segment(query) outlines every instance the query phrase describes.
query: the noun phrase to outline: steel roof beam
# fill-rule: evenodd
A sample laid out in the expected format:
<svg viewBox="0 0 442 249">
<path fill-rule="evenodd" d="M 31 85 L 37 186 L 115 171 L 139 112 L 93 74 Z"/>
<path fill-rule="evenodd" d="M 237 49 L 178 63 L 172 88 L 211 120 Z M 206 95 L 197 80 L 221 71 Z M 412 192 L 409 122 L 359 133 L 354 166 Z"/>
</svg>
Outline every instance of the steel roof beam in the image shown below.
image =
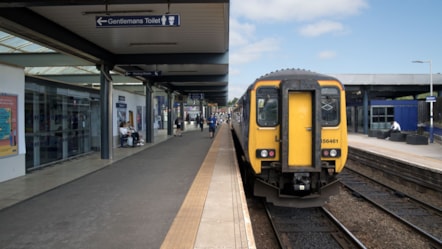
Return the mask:
<svg viewBox="0 0 442 249">
<path fill-rule="evenodd" d="M 2 61 L 11 64 L 18 65 L 24 67 L 44 67 L 67 66 L 95 66 L 95 64 L 77 57 L 69 56 L 64 54 L 58 53 L 11 53 L 7 54 L 1 54 Z"/>
<path fill-rule="evenodd" d="M 59 50 L 95 63 L 99 63 L 101 61 L 111 64 L 114 59 L 113 54 L 73 33 L 61 26 L 49 20 L 26 8 L 0 8 L 0 19 L 3 28 L 10 31 L 19 36 L 23 36 L 38 43 L 55 50 Z"/>
<path fill-rule="evenodd" d="M 223 64 L 228 65 L 229 61 L 228 52 L 223 53 L 184 53 L 162 54 L 142 54 L 120 55 L 115 55 L 114 61 L 116 65 L 119 64 L 183 64 Z"/>
<path fill-rule="evenodd" d="M 221 83 L 223 86 L 227 84 L 227 76 L 223 75 L 191 76 L 182 76 L 176 75 L 174 76 L 162 76 L 154 79 L 154 82 L 159 83 L 163 82 L 172 83 L 178 82 L 179 83 L 183 83 L 194 82 L 203 83 L 207 82 L 208 86 Z M 52 80 L 65 82 L 70 83 L 100 83 L 100 74 L 73 74 L 53 75 L 43 74 L 38 76 L 46 78 Z M 135 78 L 117 74 L 111 74 L 114 83 L 130 83 L 143 82 L 140 80 Z M 199 86 L 190 86 L 188 89 L 199 88 Z M 204 87 L 201 89 L 209 90 L 213 87 L 207 87 L 207 89 Z M 187 88 L 185 85 L 181 88 Z"/>
<path fill-rule="evenodd" d="M 175 4 L 181 4 L 204 3 L 229 3 L 231 0 L 109 0 L 105 1 L 101 0 L 39 0 L 30 0 L 28 1 L 10 1 L 0 2 L 0 7 L 21 7 L 44 6 L 59 6 L 82 5 L 104 5 L 105 3 L 109 5 L 122 4 Z"/>
</svg>

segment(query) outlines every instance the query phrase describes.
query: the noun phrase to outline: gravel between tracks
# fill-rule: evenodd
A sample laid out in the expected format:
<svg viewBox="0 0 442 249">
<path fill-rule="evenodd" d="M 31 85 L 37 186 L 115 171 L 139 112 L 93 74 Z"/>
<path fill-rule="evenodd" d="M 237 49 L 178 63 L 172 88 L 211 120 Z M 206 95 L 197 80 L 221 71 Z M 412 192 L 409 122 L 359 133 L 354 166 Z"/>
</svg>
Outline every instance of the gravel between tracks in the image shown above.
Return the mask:
<svg viewBox="0 0 442 249">
<path fill-rule="evenodd" d="M 371 249 L 381 249 L 388 248 L 392 249 L 413 248 L 431 248 L 424 238 L 419 235 L 410 228 L 364 201 L 355 197 L 345 189 L 341 189 L 339 194 L 330 198 L 330 201 L 324 206 L 341 222 L 364 244 Z M 252 223 L 257 249 L 273 249 L 278 248 L 278 244 L 262 204 L 258 199 L 248 199 L 249 211 Z"/>
<path fill-rule="evenodd" d="M 368 248 L 375 249 L 388 248 L 392 249 L 413 248 L 431 248 L 424 238 L 419 235 L 410 228 L 391 217 L 387 214 L 379 210 L 364 200 L 359 199 L 353 196 L 347 190 L 341 189 L 339 194 L 330 198 L 330 201 L 324 206 L 342 223 Z"/>
<path fill-rule="evenodd" d="M 263 203 L 259 199 L 253 198 L 247 198 L 247 202 L 254 235 L 255 242 L 257 249 L 275 249 L 279 248 L 279 245 L 266 213 Z"/>
<path fill-rule="evenodd" d="M 410 248 L 432 248 L 425 239 L 410 228 L 369 204 L 364 200 L 358 199 L 345 189 L 341 189 L 339 194 L 330 198 L 329 202 L 324 206 L 328 209 L 363 243 L 370 249 L 385 248 L 395 249 Z M 272 229 L 265 212 L 263 205 L 257 199 L 248 199 L 249 211 L 252 222 L 257 249 L 273 249 L 278 248 L 278 243 Z M 368 169 L 353 162 L 348 162 L 347 166 L 355 169 L 359 172 L 363 173 L 388 185 L 401 192 L 414 196 L 418 196 L 424 201 L 430 203 L 435 206 L 442 206 L 442 200 L 440 192 L 437 193 L 429 191 L 424 193 L 412 186 L 407 186 L 391 180 L 391 177 L 383 175 L 382 173 Z"/>
</svg>

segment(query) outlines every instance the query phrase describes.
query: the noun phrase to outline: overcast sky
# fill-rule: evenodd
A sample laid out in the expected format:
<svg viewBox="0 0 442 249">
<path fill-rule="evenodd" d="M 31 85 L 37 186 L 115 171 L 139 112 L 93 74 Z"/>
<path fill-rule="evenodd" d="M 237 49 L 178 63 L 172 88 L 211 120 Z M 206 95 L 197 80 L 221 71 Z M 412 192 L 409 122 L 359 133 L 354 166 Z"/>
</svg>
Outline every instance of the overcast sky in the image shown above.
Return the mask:
<svg viewBox="0 0 442 249">
<path fill-rule="evenodd" d="M 276 70 L 288 68 L 301 68 L 324 74 L 367 73 L 379 74 L 388 73 L 429 73 L 429 63 L 417 64 L 410 61 L 417 60 L 431 60 L 433 73 L 442 73 L 442 0 L 270 0 L 230 0 L 229 100 L 240 96 L 255 79 L 265 74 Z"/>
</svg>

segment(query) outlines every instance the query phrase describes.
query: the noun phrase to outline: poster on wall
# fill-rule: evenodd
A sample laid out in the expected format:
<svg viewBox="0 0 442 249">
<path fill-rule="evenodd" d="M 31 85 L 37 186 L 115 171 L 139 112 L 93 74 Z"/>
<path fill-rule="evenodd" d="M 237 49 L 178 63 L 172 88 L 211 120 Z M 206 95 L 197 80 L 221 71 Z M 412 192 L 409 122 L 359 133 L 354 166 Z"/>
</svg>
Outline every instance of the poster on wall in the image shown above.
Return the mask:
<svg viewBox="0 0 442 249">
<path fill-rule="evenodd" d="M 18 154 L 18 147 L 17 140 L 18 142 L 17 131 L 17 113 L 18 97 L 19 96 L 5 93 L 0 93 L 0 157 L 4 157 Z"/>
<path fill-rule="evenodd" d="M 136 109 L 137 109 L 136 116 L 136 126 L 138 131 L 139 131 L 143 130 L 142 123 L 142 106 L 137 106 Z"/>
<path fill-rule="evenodd" d="M 116 103 L 117 115 L 117 125 L 119 126 L 122 122 L 126 122 L 127 120 L 126 114 L 127 110 L 127 104 L 125 103 Z"/>
</svg>

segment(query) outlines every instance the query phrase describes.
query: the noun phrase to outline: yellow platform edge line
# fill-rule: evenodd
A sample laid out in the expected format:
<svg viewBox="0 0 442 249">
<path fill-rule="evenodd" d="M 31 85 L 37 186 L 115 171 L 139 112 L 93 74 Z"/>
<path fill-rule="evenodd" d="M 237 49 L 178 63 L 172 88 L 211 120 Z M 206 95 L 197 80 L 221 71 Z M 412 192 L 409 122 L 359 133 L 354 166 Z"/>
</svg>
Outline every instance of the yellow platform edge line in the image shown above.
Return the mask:
<svg viewBox="0 0 442 249">
<path fill-rule="evenodd" d="M 226 129 L 220 129 L 206 156 L 186 196 L 184 201 L 173 222 L 161 246 L 161 249 L 189 249 L 194 247 L 205 203 L 213 173 L 216 161 L 216 156 L 219 150 L 219 142 L 216 138 L 220 135 L 226 136 L 223 131 Z"/>
</svg>

